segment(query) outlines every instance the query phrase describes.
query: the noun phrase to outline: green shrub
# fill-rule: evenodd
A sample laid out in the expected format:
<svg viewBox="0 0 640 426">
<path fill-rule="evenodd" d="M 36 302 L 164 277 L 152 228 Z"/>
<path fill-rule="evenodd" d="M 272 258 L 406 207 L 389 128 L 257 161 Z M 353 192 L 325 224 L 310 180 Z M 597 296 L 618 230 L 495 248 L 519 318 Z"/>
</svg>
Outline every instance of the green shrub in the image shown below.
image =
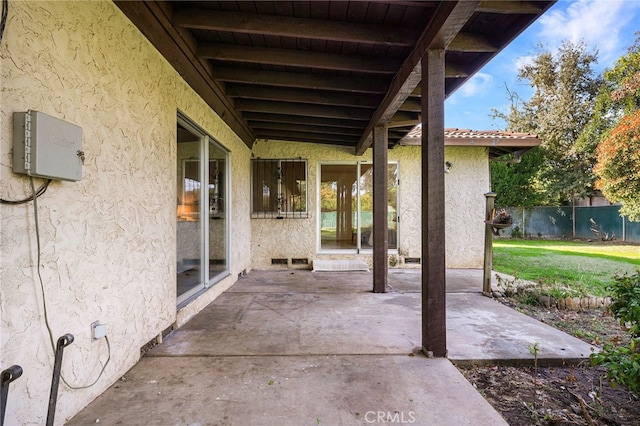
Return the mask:
<svg viewBox="0 0 640 426">
<path fill-rule="evenodd" d="M 591 363 L 607 366 L 607 376 L 612 383 L 623 385 L 635 393 L 640 395 L 640 337 L 640 290 L 640 270 L 636 270 L 635 274 L 622 276 L 616 275 L 612 284 L 608 285 L 607 289 L 611 292 L 612 301 L 611 310 L 622 326 L 628 326 L 630 333 L 636 337 L 631 339 L 629 346 L 615 346 L 611 344 L 606 344 L 601 352 L 591 355 Z"/>
<path fill-rule="evenodd" d="M 591 357 L 591 363 L 595 365 L 604 365 L 607 369 L 607 376 L 613 385 L 623 385 L 635 393 L 640 395 L 640 339 L 636 338 L 631 340 L 630 346 L 615 346 L 611 344 L 606 344 L 601 352 L 592 354 Z"/>
<path fill-rule="evenodd" d="M 616 275 L 613 282 L 607 286 L 612 298 L 612 304 L 610 308 L 615 317 L 619 320 L 621 325 L 628 325 L 633 336 L 640 337 L 640 270 L 636 270 L 635 274 Z"/>
</svg>

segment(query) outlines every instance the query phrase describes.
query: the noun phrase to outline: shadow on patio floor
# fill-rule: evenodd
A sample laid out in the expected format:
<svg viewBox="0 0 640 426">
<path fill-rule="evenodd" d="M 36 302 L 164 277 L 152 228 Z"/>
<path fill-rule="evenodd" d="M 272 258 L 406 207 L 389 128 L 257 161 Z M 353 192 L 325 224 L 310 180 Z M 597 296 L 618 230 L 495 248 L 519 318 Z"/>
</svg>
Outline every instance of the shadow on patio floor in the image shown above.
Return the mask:
<svg viewBox="0 0 640 426">
<path fill-rule="evenodd" d="M 365 272 L 317 272 L 289 271 L 254 271 L 243 278 L 185 325 L 168 336 L 121 379 L 68 423 L 72 425 L 95 423 L 98 418 L 102 424 L 333 425 L 408 423 L 453 425 L 505 424 L 501 417 L 464 378 L 451 362 L 532 362 L 528 346 L 539 341 L 541 362 L 555 363 L 586 358 L 590 353 L 589 345 L 481 295 L 482 270 L 449 270 L 447 274 L 447 344 L 450 359 L 430 359 L 421 354 L 421 299 L 419 270 L 390 270 L 389 281 L 393 291 L 382 294 L 372 294 L 372 274 Z"/>
</svg>

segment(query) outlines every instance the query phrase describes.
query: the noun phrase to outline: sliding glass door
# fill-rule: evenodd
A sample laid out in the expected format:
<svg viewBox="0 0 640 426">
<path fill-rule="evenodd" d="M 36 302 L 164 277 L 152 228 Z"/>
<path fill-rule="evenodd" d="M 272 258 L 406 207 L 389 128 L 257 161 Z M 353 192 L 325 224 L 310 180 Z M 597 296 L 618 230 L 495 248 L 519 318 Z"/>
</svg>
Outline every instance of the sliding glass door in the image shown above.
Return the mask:
<svg viewBox="0 0 640 426">
<path fill-rule="evenodd" d="M 226 186 L 227 176 L 228 153 L 209 136 L 185 118 L 179 117 L 177 131 L 177 207 L 176 211 L 177 249 L 177 305 L 184 304 L 228 274 L 228 222 L 226 216 L 228 190 Z"/>
<path fill-rule="evenodd" d="M 354 250 L 358 248 L 357 239 L 357 178 L 358 164 L 349 165 L 337 164 L 321 164 L 320 196 L 321 238 L 321 250 L 342 249 L 349 249 Z"/>
<path fill-rule="evenodd" d="M 320 164 L 320 249 L 324 251 L 341 250 L 348 250 L 358 252 L 362 250 L 371 250 L 373 246 L 373 167 L 371 163 L 360 162 L 353 164 Z M 388 185 L 387 216 L 389 232 L 389 249 L 397 249 L 397 210 L 398 168 L 396 163 L 389 163 L 388 168 Z"/>
</svg>

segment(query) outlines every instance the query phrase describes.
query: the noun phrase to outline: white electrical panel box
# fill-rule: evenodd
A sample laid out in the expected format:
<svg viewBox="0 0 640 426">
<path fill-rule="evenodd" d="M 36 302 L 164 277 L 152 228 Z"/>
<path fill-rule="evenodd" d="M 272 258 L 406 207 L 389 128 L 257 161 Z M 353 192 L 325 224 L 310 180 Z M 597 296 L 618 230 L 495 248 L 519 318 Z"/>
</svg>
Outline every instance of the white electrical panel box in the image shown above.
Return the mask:
<svg viewBox="0 0 640 426">
<path fill-rule="evenodd" d="M 19 174 L 26 174 L 30 176 L 71 181 L 77 181 L 82 179 L 82 166 L 84 159 L 84 153 L 82 149 L 82 128 L 62 120 L 37 111 L 30 110 L 26 112 L 17 112 L 13 114 L 14 122 L 13 171 Z"/>
</svg>

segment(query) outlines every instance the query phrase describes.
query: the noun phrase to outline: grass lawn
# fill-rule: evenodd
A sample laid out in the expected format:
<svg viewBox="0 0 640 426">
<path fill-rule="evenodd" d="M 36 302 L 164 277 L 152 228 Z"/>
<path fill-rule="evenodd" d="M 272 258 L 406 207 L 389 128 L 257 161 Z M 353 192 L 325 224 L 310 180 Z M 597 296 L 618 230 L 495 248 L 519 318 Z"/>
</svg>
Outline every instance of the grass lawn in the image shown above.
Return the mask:
<svg viewBox="0 0 640 426">
<path fill-rule="evenodd" d="M 640 268 L 640 245 L 635 245 L 611 242 L 586 242 L 514 239 L 495 239 L 493 245 L 493 267 L 495 271 L 513 275 L 519 278 L 551 286 L 569 287 L 582 293 L 598 296 L 606 295 L 606 284 L 612 282 L 615 274 L 633 273 Z"/>
</svg>

